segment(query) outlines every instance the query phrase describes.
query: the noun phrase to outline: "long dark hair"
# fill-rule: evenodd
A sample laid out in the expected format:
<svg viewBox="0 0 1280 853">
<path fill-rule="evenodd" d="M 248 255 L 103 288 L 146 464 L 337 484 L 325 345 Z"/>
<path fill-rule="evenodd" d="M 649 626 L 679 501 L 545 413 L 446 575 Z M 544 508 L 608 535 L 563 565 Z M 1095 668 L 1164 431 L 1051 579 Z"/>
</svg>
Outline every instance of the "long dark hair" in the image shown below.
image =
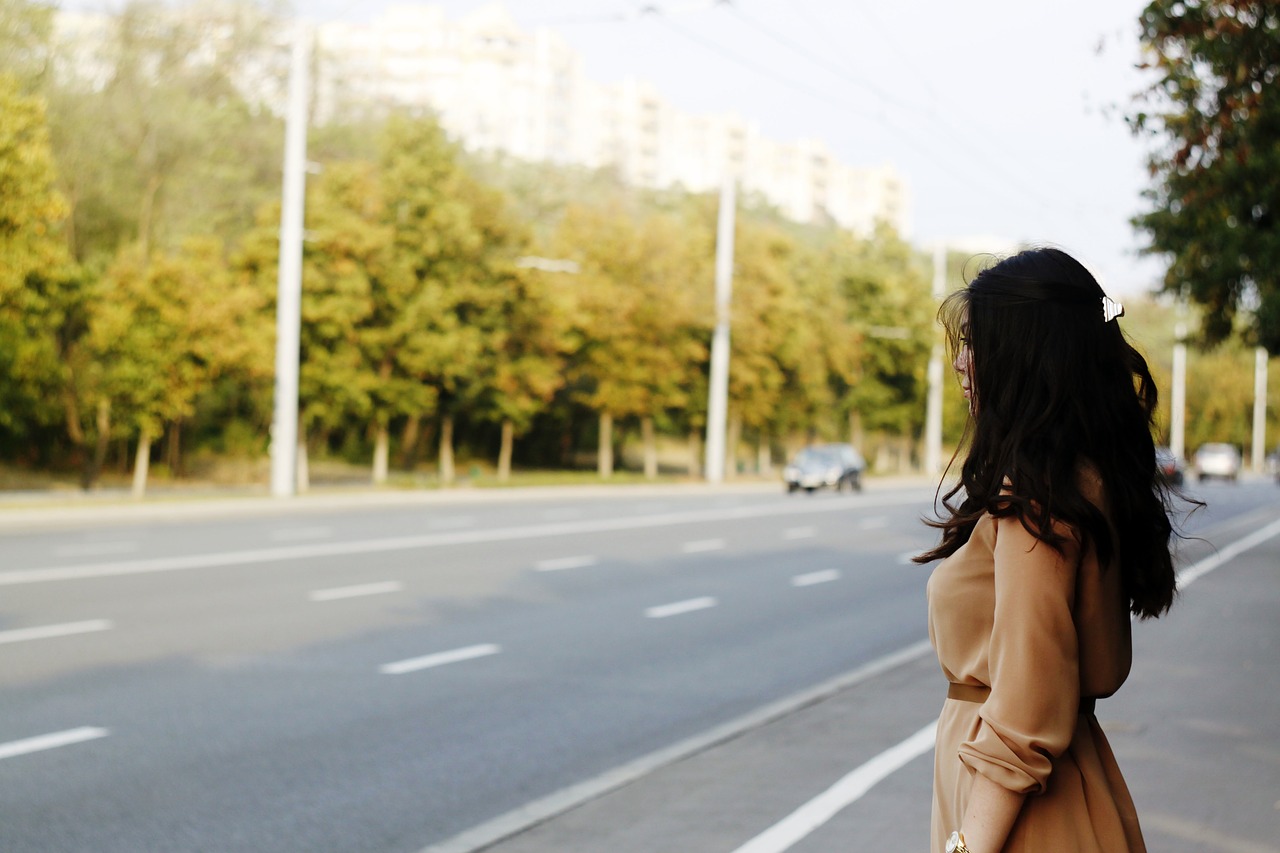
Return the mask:
<svg viewBox="0 0 1280 853">
<path fill-rule="evenodd" d="M 1056 248 L 1035 248 L 1020 252 L 980 272 L 966 287 L 949 295 L 938 312 L 954 355 L 963 340 L 971 352 L 973 412 L 965 431 L 969 446 L 958 484 L 941 498 L 949 517 L 928 523 L 943 531 L 940 545 L 916 558 L 921 563 L 950 555 L 967 541 L 981 516 L 1016 517 L 1034 537 L 1061 551 L 1066 539 L 1053 528 L 1056 521 L 1074 527 L 1084 546 L 1093 545 L 1103 566 L 1117 556 L 1131 611 L 1144 617 L 1157 617 L 1171 606 L 1176 587 L 1171 551 L 1170 487 L 1157 471 L 1151 427 L 1158 393 L 1144 357 L 1127 341 L 1116 321 L 1104 321 L 1102 289 L 1083 264 Z M 1081 466 L 1089 466 L 1102 478 L 1112 521 L 1081 492 Z M 963 492 L 957 507 L 951 500 Z"/>
</svg>

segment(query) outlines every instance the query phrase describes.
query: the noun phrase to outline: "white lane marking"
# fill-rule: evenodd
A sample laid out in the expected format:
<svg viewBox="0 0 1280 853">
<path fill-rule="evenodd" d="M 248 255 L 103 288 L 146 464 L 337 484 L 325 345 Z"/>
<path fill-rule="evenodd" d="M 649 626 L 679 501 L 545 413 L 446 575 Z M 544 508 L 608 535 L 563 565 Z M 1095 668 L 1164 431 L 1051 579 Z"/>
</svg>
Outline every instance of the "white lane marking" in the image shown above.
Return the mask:
<svg viewBox="0 0 1280 853">
<path fill-rule="evenodd" d="M 663 618 L 715 607 L 719 603 L 714 597 L 700 597 L 647 608 L 644 612 L 645 617 L 655 619 Z"/>
<path fill-rule="evenodd" d="M 278 529 L 271 532 L 270 537 L 273 541 L 282 542 L 295 542 L 316 540 L 329 538 L 333 536 L 332 528 L 319 526 L 291 528 Z"/>
<path fill-rule="evenodd" d="M 115 541 L 113 542 L 104 542 L 73 544 L 69 544 L 56 547 L 53 551 L 54 555 L 60 557 L 78 557 L 130 553 L 138 551 L 138 543 L 129 541 Z"/>
<path fill-rule="evenodd" d="M 684 543 L 681 547 L 682 552 L 686 554 L 701 553 L 726 549 L 727 545 L 726 540 L 719 538 L 714 539 L 698 540 Z"/>
<path fill-rule="evenodd" d="M 0 644 L 51 638 L 109 630 L 114 627 L 111 621 L 100 619 L 67 623 L 55 624 L 26 628 L 0 631 Z"/>
<path fill-rule="evenodd" d="M 379 667 L 379 672 L 383 674 L 397 675 L 497 654 L 501 652 L 501 646 L 494 644 L 480 644 L 386 664 Z"/>
<path fill-rule="evenodd" d="M 1179 588 L 1184 588 L 1239 555 L 1280 534 L 1280 519 L 1263 528 L 1223 548 L 1214 554 L 1178 572 L 1177 580 Z"/>
<path fill-rule="evenodd" d="M 876 516 L 862 520 L 858 525 L 858 529 L 865 530 L 880 529 L 888 526 L 889 522 L 888 517 Z"/>
<path fill-rule="evenodd" d="M 307 544 L 215 553 L 204 553 L 173 557 L 33 569 L 22 569 L 0 572 L 0 586 L 255 564 L 325 557 L 419 549 L 453 545 L 482 543 L 654 528 L 717 521 L 831 512 L 847 512 L 865 502 L 875 501 L 876 507 L 891 504 L 921 504 L 918 496 L 858 496 L 839 501 L 811 502 L 807 501 L 664 513 L 654 515 L 536 524 L 486 530 L 453 531 L 367 540 Z"/>
<path fill-rule="evenodd" d="M 827 790 L 808 802 L 779 822 L 737 849 L 733 853 L 782 853 L 823 825 L 843 809 L 863 796 L 877 784 L 912 760 L 932 750 L 935 744 L 937 721 L 935 720 L 905 740 L 876 756 L 839 780 Z"/>
<path fill-rule="evenodd" d="M 401 591 L 404 586 L 398 581 L 388 581 L 311 591 L 308 595 L 309 599 L 314 602 L 323 602 L 389 593 Z"/>
<path fill-rule="evenodd" d="M 813 538 L 816 534 L 816 528 L 812 526 L 800 527 L 789 528 L 784 531 L 783 538 L 786 540 L 795 540 L 809 538 Z"/>
<path fill-rule="evenodd" d="M 833 569 L 797 575 L 791 578 L 791 584 L 796 587 L 801 587 L 830 582 L 838 580 L 841 576 L 840 571 Z"/>
<path fill-rule="evenodd" d="M 596 565 L 598 561 L 595 556 L 584 555 L 560 558 L 546 559 L 534 563 L 534 570 L 541 572 L 557 571 L 588 567 Z"/>
<path fill-rule="evenodd" d="M 651 773 L 787 716 L 799 710 L 933 653 L 931 643 L 926 638 L 844 674 L 749 712 L 732 720 L 606 771 L 586 781 L 571 784 L 539 799 L 531 801 L 447 839 L 424 848 L 420 853 L 470 853 L 487 847 L 644 777 Z"/>
<path fill-rule="evenodd" d="M 97 727 L 82 727 L 0 744 L 0 759 L 4 759 L 79 743 L 107 736 L 110 731 Z"/>
<path fill-rule="evenodd" d="M 427 522 L 428 529 L 437 530 L 457 529 L 474 526 L 477 522 L 477 517 L 469 515 L 467 516 L 450 516 L 432 519 Z"/>
</svg>

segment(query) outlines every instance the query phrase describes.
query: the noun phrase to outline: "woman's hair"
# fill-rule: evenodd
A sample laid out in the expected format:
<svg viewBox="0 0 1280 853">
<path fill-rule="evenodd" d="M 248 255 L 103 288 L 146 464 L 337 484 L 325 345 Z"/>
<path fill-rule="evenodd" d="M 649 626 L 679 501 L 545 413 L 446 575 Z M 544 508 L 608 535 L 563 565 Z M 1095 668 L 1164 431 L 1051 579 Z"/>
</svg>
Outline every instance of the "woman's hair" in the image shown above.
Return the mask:
<svg viewBox="0 0 1280 853">
<path fill-rule="evenodd" d="M 973 410 L 965 432 L 970 444 L 958 484 L 941 498 L 950 517 L 928 522 L 943 531 L 940 545 L 915 559 L 922 563 L 952 554 L 968 540 L 980 516 L 1016 517 L 1033 536 L 1060 551 L 1066 539 L 1053 523 L 1063 522 L 1075 529 L 1083 547 L 1093 544 L 1104 567 L 1117 555 L 1131 611 L 1145 618 L 1161 615 L 1171 605 L 1176 585 L 1171 553 L 1170 487 L 1157 470 L 1151 429 L 1158 393 L 1144 357 L 1127 342 L 1117 322 L 1104 319 L 1102 288 L 1083 265 L 1058 248 L 1035 248 L 1018 253 L 980 272 L 966 287 L 949 295 L 938 312 L 954 354 L 962 340 L 970 349 Z M 1082 470 L 1092 469 L 1103 481 L 1112 523 L 1081 490 Z M 956 507 L 950 500 L 963 492 L 963 500 Z"/>
</svg>

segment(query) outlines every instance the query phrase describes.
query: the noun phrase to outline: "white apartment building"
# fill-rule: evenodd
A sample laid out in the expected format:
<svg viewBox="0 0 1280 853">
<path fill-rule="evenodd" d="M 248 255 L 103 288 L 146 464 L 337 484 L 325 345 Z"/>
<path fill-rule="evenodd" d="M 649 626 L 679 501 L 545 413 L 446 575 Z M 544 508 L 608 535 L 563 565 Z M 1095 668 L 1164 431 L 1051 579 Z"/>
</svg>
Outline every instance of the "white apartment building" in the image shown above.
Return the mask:
<svg viewBox="0 0 1280 853">
<path fill-rule="evenodd" d="M 764 138 L 756 126 L 734 115 L 692 115 L 676 110 L 648 85 L 632 78 L 611 86 L 586 79 L 581 58 L 551 29 L 520 30 L 501 5 L 488 6 L 458 20 L 449 20 L 441 9 L 424 4 L 393 7 L 366 25 L 332 21 L 318 27 L 316 98 L 316 120 L 323 122 L 354 113 L 380 113 L 393 108 L 428 108 L 436 112 L 445 130 L 471 150 L 502 152 L 524 160 L 614 168 L 631 184 L 649 188 L 681 186 L 697 193 L 719 187 L 727 170 L 735 172 L 745 192 L 756 192 L 797 222 L 830 221 L 857 233 L 868 234 L 881 219 L 906 236 L 908 229 L 907 193 L 902 179 L 892 167 L 854 168 L 838 162 L 820 140 L 783 143 Z"/>
</svg>

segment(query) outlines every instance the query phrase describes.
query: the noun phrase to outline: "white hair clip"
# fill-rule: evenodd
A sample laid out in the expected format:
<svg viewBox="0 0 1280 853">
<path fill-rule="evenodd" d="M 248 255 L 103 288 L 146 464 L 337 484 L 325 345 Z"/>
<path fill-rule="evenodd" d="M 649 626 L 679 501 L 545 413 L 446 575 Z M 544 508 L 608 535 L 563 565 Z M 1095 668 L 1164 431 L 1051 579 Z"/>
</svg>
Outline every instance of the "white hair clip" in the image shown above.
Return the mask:
<svg viewBox="0 0 1280 853">
<path fill-rule="evenodd" d="M 1101 300 L 1104 323 L 1110 322 L 1115 319 L 1124 315 L 1124 308 L 1122 304 L 1104 295 Z"/>
</svg>

